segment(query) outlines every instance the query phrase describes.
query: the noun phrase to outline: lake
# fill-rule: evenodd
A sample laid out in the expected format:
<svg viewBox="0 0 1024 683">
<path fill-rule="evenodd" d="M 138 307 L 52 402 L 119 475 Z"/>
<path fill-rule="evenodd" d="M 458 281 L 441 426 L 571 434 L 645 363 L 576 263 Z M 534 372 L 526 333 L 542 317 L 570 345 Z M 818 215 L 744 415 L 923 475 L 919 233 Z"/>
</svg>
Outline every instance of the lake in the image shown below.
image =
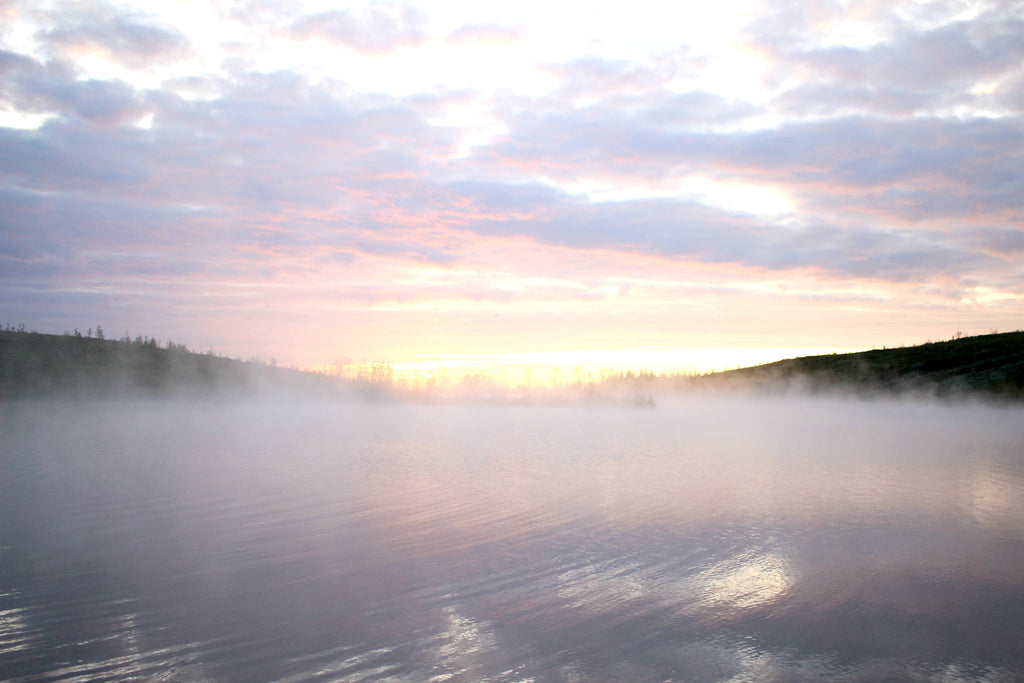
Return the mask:
<svg viewBox="0 0 1024 683">
<path fill-rule="evenodd" d="M 12 403 L 0 405 L 0 679 L 11 681 L 977 681 L 1024 681 L 1024 411 L 1020 408 L 827 399 L 733 397 L 661 399 L 656 409 L 579 405 L 517 406 L 238 402 Z"/>
</svg>

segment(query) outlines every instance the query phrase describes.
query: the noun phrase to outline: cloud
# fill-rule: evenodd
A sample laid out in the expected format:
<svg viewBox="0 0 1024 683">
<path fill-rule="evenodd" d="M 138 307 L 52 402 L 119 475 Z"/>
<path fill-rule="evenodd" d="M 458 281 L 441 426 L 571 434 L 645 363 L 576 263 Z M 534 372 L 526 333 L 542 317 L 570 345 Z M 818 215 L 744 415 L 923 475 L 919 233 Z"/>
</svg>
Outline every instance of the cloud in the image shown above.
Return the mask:
<svg viewBox="0 0 1024 683">
<path fill-rule="evenodd" d="M 35 34 L 36 40 L 48 54 L 65 59 L 90 54 L 99 54 L 109 60 L 130 68 L 138 69 L 183 58 L 189 53 L 189 42 L 185 35 L 177 28 L 156 23 L 154 19 L 140 13 L 111 6 L 94 4 L 68 11 L 64 10 L 54 15 L 55 25 L 38 29 Z"/>
<path fill-rule="evenodd" d="M 853 210 L 891 216 L 909 221 L 957 218 L 962 219 L 1019 210 L 1024 206 L 1024 198 L 1012 188 L 1024 179 L 1024 150 L 1016 142 L 1024 132 L 1020 119 L 973 119 L 965 120 L 930 118 L 895 120 L 854 118 L 794 124 L 773 130 L 761 131 L 733 138 L 729 165 L 763 180 L 771 179 L 806 193 L 808 207 L 824 211 L 829 204 L 835 214 Z"/>
<path fill-rule="evenodd" d="M 0 0 L 0 16 L 9 17 L 14 17 L 18 16 L 20 3 L 19 0 Z"/>
<path fill-rule="evenodd" d="M 593 205 L 553 193 L 538 203 L 536 192 L 510 193 L 505 189 L 480 185 L 459 187 L 460 196 L 475 194 L 481 203 L 498 212 L 510 205 L 533 208 L 536 218 L 475 221 L 472 229 L 491 235 L 526 235 L 542 243 L 585 249 L 612 249 L 711 264 L 737 265 L 770 271 L 813 270 L 836 278 L 865 278 L 894 282 L 923 281 L 941 274 L 956 278 L 984 269 L 994 261 L 988 254 L 963 249 L 956 241 L 939 234 L 902 232 L 867 226 L 847 227 L 818 223 L 797 227 L 775 224 L 763 219 L 721 211 L 693 202 L 666 200 L 643 200 Z M 501 200 L 487 198 L 501 192 Z"/>
<path fill-rule="evenodd" d="M 0 51 L 0 98 L 17 111 L 33 113 L 47 113 L 78 117 L 97 125 L 120 125 L 137 122 L 148 110 L 144 94 L 124 82 L 115 80 L 79 79 L 65 62 L 55 61 L 44 64 L 30 58 L 9 52 Z"/>
<path fill-rule="evenodd" d="M 601 97 L 615 96 L 616 99 L 629 95 L 662 88 L 674 78 L 676 66 L 671 62 L 659 60 L 649 63 L 636 63 L 622 59 L 612 60 L 596 57 L 587 57 L 574 60 L 568 63 L 548 66 L 549 70 L 561 80 L 561 87 L 557 96 L 576 97 L 580 96 Z"/>
<path fill-rule="evenodd" d="M 122 125 L 136 122 L 148 112 L 144 97 L 132 87 L 122 82 L 91 79 L 77 82 L 56 81 L 48 83 L 37 82 L 38 89 L 34 94 L 49 106 L 40 108 L 46 111 L 54 111 L 65 114 L 71 113 L 90 122 L 103 125 Z"/>
<path fill-rule="evenodd" d="M 55 277 L 54 268 L 61 264 L 63 278 L 138 273 L 148 267 L 154 276 L 174 274 L 174 263 L 189 264 L 190 271 L 218 279 L 279 272 L 300 263 L 303 269 L 351 264 L 359 252 L 437 264 L 452 264 L 459 256 L 412 236 L 401 237 L 402 220 L 428 204 L 430 192 L 415 189 L 415 169 L 424 167 L 434 153 L 447 153 L 455 141 L 427 127 L 413 106 L 385 97 L 355 95 L 339 98 L 311 88 L 291 74 L 251 74 L 232 83 L 220 83 L 216 99 L 189 101 L 164 91 L 149 98 L 155 113 L 151 130 L 98 128 L 96 118 L 56 120 L 34 132 L 0 127 L 0 203 L 7 207 L 0 255 L 19 260 L 21 276 Z M 0 63 L 46 75 L 46 65 L 4 54 Z M 35 81 L 36 90 L 53 91 L 75 81 Z M 77 254 L 91 254 L 89 273 L 73 265 Z M 68 104 L 51 98 L 40 104 L 49 110 Z"/>
<path fill-rule="evenodd" d="M 317 38 L 349 47 L 359 52 L 382 53 L 422 43 L 427 39 L 426 15 L 413 6 L 397 4 L 372 4 L 367 6 L 345 10 L 330 10 L 303 16 L 290 23 L 289 32 L 298 39 Z"/>
<path fill-rule="evenodd" d="M 354 248 L 365 253 L 427 262 L 446 266 L 454 264 L 460 260 L 460 256 L 440 249 L 409 240 L 393 240 L 379 239 L 373 240 L 364 238 L 355 240 L 350 244 Z"/>
<path fill-rule="evenodd" d="M 287 22 L 302 11 L 302 3 L 298 0 L 231 0 L 227 2 L 219 3 L 225 16 L 251 26 L 265 25 L 272 26 Z"/>
<path fill-rule="evenodd" d="M 495 169 L 550 178 L 569 186 L 582 175 L 620 184 L 661 183 L 699 173 L 723 181 L 782 188 L 804 209 L 838 215 L 852 211 L 910 221 L 1001 215 L 1024 209 L 1024 197 L 1015 189 L 1024 183 L 1024 149 L 1020 146 L 1024 125 L 1019 118 L 988 119 L 924 117 L 899 119 L 853 116 L 807 121 L 797 120 L 774 127 L 745 131 L 707 127 L 708 121 L 742 120 L 748 111 L 699 92 L 656 99 L 635 98 L 633 107 L 617 107 L 601 102 L 583 108 L 561 107 L 548 102 L 534 107 L 523 104 L 505 118 L 507 131 L 475 156 L 483 174 Z"/>
<path fill-rule="evenodd" d="M 815 44 L 808 37 L 822 34 L 821 27 L 840 24 L 844 15 L 828 13 L 813 20 L 804 13 L 782 15 L 755 23 L 749 31 L 754 45 L 773 60 L 775 82 L 797 79 L 776 101 L 787 115 L 801 117 L 829 116 L 830 112 L 897 115 L 943 112 L 962 107 L 977 109 L 999 105 L 1011 91 L 1005 78 L 1019 72 L 1024 49 L 1020 36 L 1024 30 L 1024 19 L 1005 4 L 994 3 L 970 18 L 931 17 L 936 25 L 922 26 L 921 21 L 896 21 L 894 13 L 875 18 L 864 26 L 876 41 L 866 46 Z M 789 23 L 779 20 L 784 15 Z"/>
<path fill-rule="evenodd" d="M 462 45 L 470 43 L 484 43 L 499 44 L 516 42 L 523 37 L 523 31 L 517 28 L 496 23 L 465 24 L 456 30 L 448 37 L 448 42 L 455 45 Z"/>
<path fill-rule="evenodd" d="M 992 254 L 999 257 L 1008 258 L 1024 253 L 1024 230 L 1016 228 L 978 227 L 964 230 L 960 235 L 964 242 L 971 247 L 983 249 Z"/>
<path fill-rule="evenodd" d="M 582 250 L 607 250 L 772 271 L 809 269 L 838 278 L 867 278 L 898 282 L 941 276 L 960 278 L 988 267 L 993 257 L 983 248 L 967 249 L 932 233 L 902 233 L 880 217 L 935 218 L 940 212 L 925 202 L 946 200 L 942 215 L 968 217 L 988 192 L 990 205 L 1021 206 L 1010 180 L 1021 172 L 1014 162 L 1014 122 L 876 122 L 861 120 L 807 122 L 756 132 L 687 132 L 687 124 L 729 104 L 703 93 L 687 93 L 661 100 L 637 97 L 635 110 L 624 111 L 601 103 L 579 110 L 533 112 L 522 102 L 500 143 L 462 164 L 449 160 L 456 136 L 429 124 L 418 100 L 324 92 L 291 73 L 248 74 L 220 84 L 217 99 L 188 101 L 166 92 L 147 99 L 155 109 L 153 129 L 95 129 L 90 119 L 49 124 L 35 133 L 4 129 L 0 176 L 24 187 L 58 194 L 37 209 L 54 225 L 75 223 L 76 242 L 116 239 L 125 251 L 164 243 L 173 235 L 189 248 L 221 249 L 234 254 L 242 273 L 265 267 L 268 259 L 302 259 L 309 269 L 326 249 L 454 267 L 464 259 L 462 248 L 428 240 L 425 231 L 442 227 L 488 237 L 525 237 L 539 244 Z M 679 198 L 649 198 L 597 203 L 535 178 L 542 171 L 568 180 L 581 173 L 640 182 L 662 179 L 674 170 L 703 170 L 756 183 L 770 180 L 797 190 L 822 217 L 793 224 Z M 960 191 L 928 191 L 927 183 L 941 176 Z M 828 218 L 848 206 L 863 216 L 858 220 Z M 7 59 L 11 62 L 46 74 L 46 66 Z M 213 259 L 204 268 L 226 268 L 226 261 Z M 25 226 L 34 219 L 24 212 L 16 219 Z M 671 127 L 663 121 L 672 115 L 679 124 Z"/>
<path fill-rule="evenodd" d="M 388 195 L 416 178 L 401 179 L 422 166 L 432 157 L 449 154 L 456 143 L 451 133 L 432 131 L 412 106 L 387 97 L 354 95 L 341 98 L 309 87 L 304 81 L 288 73 L 252 74 L 222 85 L 216 99 L 190 101 L 166 92 L 142 96 L 106 83 L 130 103 L 144 102 L 154 114 L 151 131 L 130 127 L 102 132 L 90 125 L 98 120 L 54 122 L 34 133 L 0 129 L 7 143 L 0 174 L 41 190 L 61 192 L 81 191 L 112 198 L 128 196 L 150 202 L 212 207 L 236 211 L 277 211 L 289 206 L 324 210 L 347 196 L 356 197 L 363 207 L 389 201 Z M 44 94 L 34 93 L 42 109 L 68 111 L 77 101 L 53 95 L 90 87 L 88 82 L 36 80 L 33 86 Z M 374 195 L 384 184 L 392 190 Z"/>
</svg>

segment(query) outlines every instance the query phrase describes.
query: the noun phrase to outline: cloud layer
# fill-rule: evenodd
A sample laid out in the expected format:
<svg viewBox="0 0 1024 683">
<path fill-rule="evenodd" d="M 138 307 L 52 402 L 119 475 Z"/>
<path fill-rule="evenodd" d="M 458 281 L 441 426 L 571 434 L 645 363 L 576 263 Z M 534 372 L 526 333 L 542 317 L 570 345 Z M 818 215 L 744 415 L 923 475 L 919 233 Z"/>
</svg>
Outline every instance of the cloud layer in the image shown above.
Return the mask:
<svg viewBox="0 0 1024 683">
<path fill-rule="evenodd" d="M 415 349 L 506 352 L 510 331 L 465 323 L 479 314 L 517 313 L 521 325 L 544 326 L 568 314 L 588 328 L 592 346 L 687 345 L 686 331 L 662 322 L 686 309 L 691 340 L 733 339 L 746 322 L 745 345 L 835 344 L 869 343 L 866 318 L 902 320 L 882 342 L 912 342 L 933 334 L 1017 327 L 1024 307 L 1024 5 L 991 2 L 978 9 L 943 3 L 751 5 L 711 14 L 664 17 L 640 4 L 630 15 L 588 18 L 555 42 L 553 22 L 527 3 L 517 16 L 496 17 L 458 6 L 375 3 L 327 10 L 297 3 L 224 3 L 202 16 L 154 14 L 105 3 L 6 4 L 0 58 L 0 318 L 53 330 L 96 323 L 194 339 L 229 351 L 250 349 L 312 365 L 340 345 L 361 356 L 413 354 Z M 829 334 L 808 326 L 821 300 L 831 304 Z M 581 336 L 551 334 L 531 344 L 570 348 Z M 687 27 L 673 43 L 662 28 L 668 20 Z M 293 330 L 286 336 L 265 314 L 271 307 Z M 444 318 L 433 327 L 416 317 L 431 311 Z"/>
</svg>

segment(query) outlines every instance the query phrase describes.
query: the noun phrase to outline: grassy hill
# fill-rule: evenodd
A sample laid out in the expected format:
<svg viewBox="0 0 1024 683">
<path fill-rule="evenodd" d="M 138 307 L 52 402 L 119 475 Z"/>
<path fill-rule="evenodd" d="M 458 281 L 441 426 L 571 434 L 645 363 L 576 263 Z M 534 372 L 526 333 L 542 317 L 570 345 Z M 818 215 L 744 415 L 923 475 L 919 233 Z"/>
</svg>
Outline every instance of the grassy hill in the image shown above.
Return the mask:
<svg viewBox="0 0 1024 683">
<path fill-rule="evenodd" d="M 852 392 L 862 395 L 889 394 L 923 394 L 944 397 L 971 395 L 1010 400 L 1024 400 L 1024 331 L 961 338 L 915 346 L 850 353 L 801 357 L 697 378 L 706 386 L 748 386 L 768 390 L 797 388 L 813 392 Z"/>
<path fill-rule="evenodd" d="M 233 395 L 252 395 L 268 390 L 305 393 L 339 390 L 337 379 L 321 375 L 192 352 L 181 345 L 169 343 L 161 347 L 154 339 L 110 340 L 74 335 L 56 335 L 7 330 L 0 332 L 0 398 L 70 397 L 75 398 L 131 397 L 135 396 L 190 397 Z"/>
</svg>

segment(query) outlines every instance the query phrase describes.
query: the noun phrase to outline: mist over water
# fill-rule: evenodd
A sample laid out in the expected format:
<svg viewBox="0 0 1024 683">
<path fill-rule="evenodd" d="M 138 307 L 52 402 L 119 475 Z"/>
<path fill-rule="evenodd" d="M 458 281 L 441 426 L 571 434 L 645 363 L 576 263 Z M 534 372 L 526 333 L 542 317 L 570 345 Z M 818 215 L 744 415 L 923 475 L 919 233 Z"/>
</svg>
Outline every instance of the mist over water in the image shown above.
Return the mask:
<svg viewBox="0 0 1024 683">
<path fill-rule="evenodd" d="M 1019 408 L 824 399 L 707 396 L 665 401 L 652 411 L 609 405 L 505 406 L 242 402 L 6 403 L 0 411 L 0 680 L 324 681 L 562 681 L 1021 680 L 1024 676 L 1024 422 Z"/>
</svg>

